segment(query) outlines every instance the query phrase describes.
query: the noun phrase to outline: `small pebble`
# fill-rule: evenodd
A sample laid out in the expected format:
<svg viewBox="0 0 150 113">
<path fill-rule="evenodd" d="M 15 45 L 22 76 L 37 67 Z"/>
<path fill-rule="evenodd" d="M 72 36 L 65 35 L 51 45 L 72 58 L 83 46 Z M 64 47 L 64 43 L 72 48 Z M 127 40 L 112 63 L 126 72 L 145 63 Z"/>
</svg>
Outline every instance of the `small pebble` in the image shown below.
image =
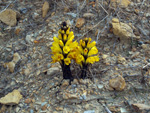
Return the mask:
<svg viewBox="0 0 150 113">
<path fill-rule="evenodd" d="M 27 10 L 28 12 L 27 8 L 24 8 L 20 9 L 20 12 L 24 14 L 26 14 Z"/>
<path fill-rule="evenodd" d="M 76 18 L 77 14 L 73 13 L 66 13 L 66 14 L 71 16 L 75 18 Z"/>
<path fill-rule="evenodd" d="M 88 111 L 84 111 L 84 113 L 95 113 L 95 110 L 86 110 Z"/>
<path fill-rule="evenodd" d="M 34 113 L 33 108 L 32 110 L 31 108 L 30 113 Z"/>
<path fill-rule="evenodd" d="M 40 105 L 43 106 L 48 103 L 46 102 L 44 102 Z"/>
<path fill-rule="evenodd" d="M 143 41 L 139 41 L 138 44 L 141 45 L 145 43 Z"/>
</svg>

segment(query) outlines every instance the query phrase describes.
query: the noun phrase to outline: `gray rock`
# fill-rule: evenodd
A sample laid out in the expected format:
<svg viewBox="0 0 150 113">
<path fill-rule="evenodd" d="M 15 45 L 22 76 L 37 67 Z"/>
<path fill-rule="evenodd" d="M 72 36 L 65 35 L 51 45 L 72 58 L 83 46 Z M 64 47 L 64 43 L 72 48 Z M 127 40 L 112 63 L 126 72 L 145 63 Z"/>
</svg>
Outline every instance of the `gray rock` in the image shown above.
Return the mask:
<svg viewBox="0 0 150 113">
<path fill-rule="evenodd" d="M 52 74 L 57 73 L 60 69 L 57 67 L 52 67 L 54 68 L 49 68 L 47 71 L 47 75 L 54 75 Z"/>
<path fill-rule="evenodd" d="M 77 14 L 73 13 L 66 13 L 66 14 L 71 16 L 75 18 L 76 18 Z"/>
<path fill-rule="evenodd" d="M 32 110 L 31 108 L 30 113 L 34 113 L 33 108 Z"/>
<path fill-rule="evenodd" d="M 21 7 L 20 12 L 24 14 L 28 11 L 27 8 L 22 8 Z"/>
<path fill-rule="evenodd" d="M 84 111 L 84 113 L 95 113 L 95 110 L 86 110 L 88 111 Z"/>
<path fill-rule="evenodd" d="M 42 105 L 40 106 L 43 106 L 48 103 L 46 102 L 44 102 L 40 104 Z"/>
<path fill-rule="evenodd" d="M 31 42 L 32 39 L 32 36 L 31 35 L 27 35 L 25 39 L 25 40 L 27 44 L 31 44 L 32 40 Z"/>
<path fill-rule="evenodd" d="M 16 107 L 16 112 L 18 113 L 20 109 L 20 107 Z"/>
<path fill-rule="evenodd" d="M 102 84 L 98 84 L 100 85 L 97 85 L 98 89 L 102 89 L 104 86 Z"/>
</svg>

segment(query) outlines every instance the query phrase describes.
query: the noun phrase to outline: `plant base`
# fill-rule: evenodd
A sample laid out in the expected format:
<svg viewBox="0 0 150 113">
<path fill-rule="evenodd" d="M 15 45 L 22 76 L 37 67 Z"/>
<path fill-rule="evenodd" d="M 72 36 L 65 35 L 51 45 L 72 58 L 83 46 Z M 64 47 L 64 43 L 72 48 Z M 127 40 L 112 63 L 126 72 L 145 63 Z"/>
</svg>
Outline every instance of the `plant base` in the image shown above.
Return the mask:
<svg viewBox="0 0 150 113">
<path fill-rule="evenodd" d="M 81 78 L 84 79 L 88 76 L 85 74 L 87 74 L 87 70 L 88 66 L 87 65 L 83 65 L 81 74 Z"/>
<path fill-rule="evenodd" d="M 63 66 L 62 67 L 63 75 L 63 79 L 69 79 L 71 82 L 73 79 L 73 77 L 71 73 L 70 66 L 69 65 L 65 65 Z"/>
</svg>

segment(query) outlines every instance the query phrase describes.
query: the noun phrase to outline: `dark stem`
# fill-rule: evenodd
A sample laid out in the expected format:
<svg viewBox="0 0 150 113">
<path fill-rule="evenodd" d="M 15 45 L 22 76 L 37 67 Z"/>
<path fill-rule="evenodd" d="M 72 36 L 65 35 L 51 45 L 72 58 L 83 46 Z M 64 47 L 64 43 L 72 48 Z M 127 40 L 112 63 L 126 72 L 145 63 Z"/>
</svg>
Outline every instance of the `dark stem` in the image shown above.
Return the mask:
<svg viewBox="0 0 150 113">
<path fill-rule="evenodd" d="M 86 65 L 83 65 L 81 74 L 81 78 L 84 79 L 88 76 L 86 75 L 87 73 L 88 65 L 84 64 Z"/>
<path fill-rule="evenodd" d="M 73 77 L 70 69 L 70 65 L 66 65 L 63 63 L 62 67 L 63 75 L 63 79 L 69 79 L 71 83 L 72 80 L 73 82 Z"/>
</svg>

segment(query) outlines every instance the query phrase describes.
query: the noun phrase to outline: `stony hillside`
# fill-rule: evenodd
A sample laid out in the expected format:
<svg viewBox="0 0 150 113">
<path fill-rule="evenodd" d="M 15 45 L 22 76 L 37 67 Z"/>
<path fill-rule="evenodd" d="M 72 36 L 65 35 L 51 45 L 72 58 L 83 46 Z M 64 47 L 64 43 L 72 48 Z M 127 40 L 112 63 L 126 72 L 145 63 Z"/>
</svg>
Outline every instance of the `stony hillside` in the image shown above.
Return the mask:
<svg viewBox="0 0 150 113">
<path fill-rule="evenodd" d="M 46 0 L 0 0 L 0 113 L 132 113 L 150 113 L 150 0 Z M 70 28 L 70 30 L 74 32 L 74 40 L 78 41 L 86 37 L 91 37 L 92 41 L 96 41 L 96 46 L 98 50 L 100 61 L 89 66 L 86 79 L 80 79 L 81 67 L 74 62 L 71 65 L 71 69 L 74 79 L 69 85 L 69 80 L 63 79 L 63 74 L 59 63 L 52 63 L 51 55 L 51 48 L 54 36 L 58 37 L 58 31 L 62 22 L 66 21 Z"/>
</svg>

